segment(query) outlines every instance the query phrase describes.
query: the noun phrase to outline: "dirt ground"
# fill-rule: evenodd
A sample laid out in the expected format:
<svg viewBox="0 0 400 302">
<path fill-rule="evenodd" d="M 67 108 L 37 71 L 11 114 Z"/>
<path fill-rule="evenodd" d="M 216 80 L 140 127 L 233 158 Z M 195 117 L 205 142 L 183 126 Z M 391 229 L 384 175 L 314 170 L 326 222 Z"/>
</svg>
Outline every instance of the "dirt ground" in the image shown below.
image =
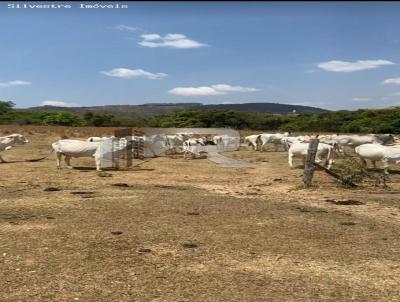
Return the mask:
<svg viewBox="0 0 400 302">
<path fill-rule="evenodd" d="M 5 159 L 12 162 L 0 164 L 0 302 L 91 301 L 187 302 L 224 301 L 230 302 L 299 301 L 400 301 L 400 174 L 391 174 L 388 190 L 369 186 L 353 189 L 345 189 L 322 171 L 316 171 L 313 189 L 301 188 L 302 170 L 288 168 L 286 152 L 256 152 L 243 149 L 226 155 L 256 163 L 257 168 L 222 168 L 205 159 L 187 160 L 177 156 L 156 158 L 131 171 L 109 171 L 102 178 L 95 172 L 93 159 L 72 159 L 75 169 L 56 169 L 54 155 L 40 162 L 17 162 L 48 155 L 50 144 L 62 136 L 79 137 L 108 134 L 112 129 L 91 129 L 44 127 L 2 127 L 0 133 L 17 132 L 25 134 L 30 140 L 29 144 L 16 147 L 3 153 Z M 360 205 L 335 205 L 327 199 L 352 199 L 365 203 Z M 44 191 L 52 187 L 59 191 Z"/>
</svg>

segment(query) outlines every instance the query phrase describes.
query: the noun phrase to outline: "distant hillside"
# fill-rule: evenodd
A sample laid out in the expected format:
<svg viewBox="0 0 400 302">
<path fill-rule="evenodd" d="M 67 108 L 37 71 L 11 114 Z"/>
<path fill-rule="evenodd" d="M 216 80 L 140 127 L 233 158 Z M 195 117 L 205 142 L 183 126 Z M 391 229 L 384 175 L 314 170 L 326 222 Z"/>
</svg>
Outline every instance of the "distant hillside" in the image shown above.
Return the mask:
<svg viewBox="0 0 400 302">
<path fill-rule="evenodd" d="M 80 107 L 62 107 L 46 106 L 34 107 L 27 109 L 16 109 L 20 111 L 66 111 L 73 112 L 77 114 L 84 114 L 85 112 L 89 112 L 105 114 L 110 114 L 123 117 L 140 117 L 145 118 L 157 115 L 167 114 L 187 109 L 202 109 L 225 110 L 232 110 L 241 112 L 258 113 L 266 113 L 285 114 L 292 113 L 294 110 L 298 113 L 317 113 L 326 112 L 327 110 L 319 108 L 307 106 L 282 104 L 276 103 L 258 103 L 228 104 L 204 105 L 200 103 L 148 103 L 150 104 L 138 105 L 110 105 L 102 106 Z"/>
<path fill-rule="evenodd" d="M 296 113 L 319 113 L 329 111 L 327 110 L 315 107 L 306 106 L 298 105 L 294 105 L 275 103 L 246 103 L 242 104 L 224 104 L 208 105 L 204 105 L 200 108 L 205 109 L 216 109 L 231 110 L 243 112 L 256 113 L 276 113 L 283 114 L 292 113 L 295 109 Z"/>
</svg>

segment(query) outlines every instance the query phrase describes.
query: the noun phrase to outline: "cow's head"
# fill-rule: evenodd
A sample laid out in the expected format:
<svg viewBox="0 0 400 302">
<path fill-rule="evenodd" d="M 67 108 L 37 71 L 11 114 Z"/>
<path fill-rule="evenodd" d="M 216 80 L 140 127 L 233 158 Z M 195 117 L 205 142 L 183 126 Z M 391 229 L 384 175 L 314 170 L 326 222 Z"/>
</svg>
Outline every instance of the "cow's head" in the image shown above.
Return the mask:
<svg viewBox="0 0 400 302">
<path fill-rule="evenodd" d="M 395 142 L 395 137 L 391 134 L 376 134 L 374 135 L 378 143 L 385 145 L 392 144 Z"/>
<path fill-rule="evenodd" d="M 322 140 L 324 141 L 320 141 L 322 142 L 331 146 L 332 146 L 332 150 L 337 153 L 343 153 L 343 151 L 340 147 L 340 146 L 336 141 L 330 140 Z"/>
<path fill-rule="evenodd" d="M 395 142 L 395 138 L 394 135 L 390 134 L 388 134 L 388 142 L 389 144 L 393 144 Z"/>
<path fill-rule="evenodd" d="M 24 137 L 23 135 L 19 134 L 10 134 L 12 135 L 8 135 L 7 138 L 11 139 L 14 144 L 24 144 L 29 143 L 29 140 Z"/>
</svg>

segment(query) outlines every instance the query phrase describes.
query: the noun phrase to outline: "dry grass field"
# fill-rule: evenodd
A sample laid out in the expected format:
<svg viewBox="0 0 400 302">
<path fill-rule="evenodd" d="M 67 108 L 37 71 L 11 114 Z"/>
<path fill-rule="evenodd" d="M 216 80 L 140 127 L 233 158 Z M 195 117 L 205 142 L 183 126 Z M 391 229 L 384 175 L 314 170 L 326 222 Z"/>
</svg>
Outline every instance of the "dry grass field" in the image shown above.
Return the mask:
<svg viewBox="0 0 400 302">
<path fill-rule="evenodd" d="M 35 127 L 0 126 L 0 134 L 18 132 L 26 135 L 31 143 L 4 152 L 4 158 L 11 163 L 0 164 L 0 302 L 42 302 L 71 301 L 206 302 L 326 301 L 400 301 L 400 174 L 391 174 L 387 190 L 366 185 L 355 189 L 345 189 L 321 171 L 317 171 L 314 179 L 315 187 L 306 190 L 301 187 L 302 170 L 288 168 L 286 152 L 255 152 L 244 149 L 226 155 L 257 163 L 256 169 L 221 168 L 206 160 L 184 160 L 179 157 L 159 157 L 128 171 L 107 171 L 109 177 L 100 177 L 95 170 L 93 159 L 72 159 L 75 169 L 56 169 L 54 155 L 40 162 L 24 162 L 20 160 L 43 157 L 50 152 L 50 144 L 61 137 L 84 137 L 111 134 L 113 129 L 95 128 Z M 360 205 L 338 205 L 327 201 L 331 199 L 350 199 L 364 202 Z M 44 191 L 54 187 L 59 191 Z"/>
</svg>

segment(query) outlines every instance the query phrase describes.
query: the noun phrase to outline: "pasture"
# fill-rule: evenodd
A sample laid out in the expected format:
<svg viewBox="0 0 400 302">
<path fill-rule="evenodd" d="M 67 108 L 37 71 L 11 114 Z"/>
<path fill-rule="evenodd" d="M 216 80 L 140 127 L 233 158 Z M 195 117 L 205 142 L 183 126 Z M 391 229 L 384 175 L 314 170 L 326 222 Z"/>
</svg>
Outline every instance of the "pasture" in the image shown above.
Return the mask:
<svg viewBox="0 0 400 302">
<path fill-rule="evenodd" d="M 82 128 L 23 126 L 0 126 L 0 134 L 17 132 L 26 135 L 30 144 L 18 146 L 4 153 L 4 159 L 11 161 L 0 165 L 0 302 L 29 301 L 119 301 L 185 301 L 189 302 L 222 301 L 400 301 L 400 266 L 398 259 L 400 248 L 400 173 L 390 174 L 388 190 L 367 185 L 354 189 L 345 189 L 322 171 L 316 171 L 313 188 L 301 188 L 302 170 L 288 168 L 286 152 L 254 152 L 245 148 L 225 155 L 257 164 L 255 169 L 218 167 L 207 159 L 185 160 L 180 156 L 161 156 L 128 171 L 108 171 L 101 178 L 94 168 L 93 158 L 72 159 L 74 169 L 56 169 L 54 154 L 39 162 L 18 162 L 48 155 L 51 143 L 62 137 L 82 138 L 112 134 L 113 128 Z M 337 205 L 331 200 L 355 200 L 363 203 L 358 205 Z"/>
</svg>

